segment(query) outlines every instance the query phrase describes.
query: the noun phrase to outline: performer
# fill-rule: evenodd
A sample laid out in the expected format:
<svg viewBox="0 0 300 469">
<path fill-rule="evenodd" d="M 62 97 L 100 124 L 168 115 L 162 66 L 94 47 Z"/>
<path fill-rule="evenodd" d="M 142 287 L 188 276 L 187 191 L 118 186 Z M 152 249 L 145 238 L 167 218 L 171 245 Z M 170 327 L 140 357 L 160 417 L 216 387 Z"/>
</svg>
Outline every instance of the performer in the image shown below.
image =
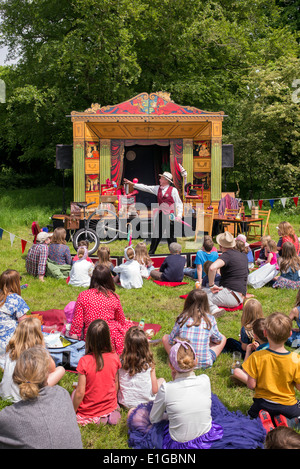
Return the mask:
<svg viewBox="0 0 300 469">
<path fill-rule="evenodd" d="M 177 241 L 174 235 L 174 221 L 170 219 L 170 214 L 175 214 L 177 219 L 182 219 L 183 205 L 177 189 L 171 186 L 173 182 L 172 174 L 168 172 L 164 172 L 163 174 L 159 174 L 159 185 L 150 186 L 138 183 L 134 183 L 124 178 L 125 183 L 133 184 L 135 189 L 151 193 L 157 195 L 157 199 L 159 207 L 153 211 L 154 217 L 154 231 L 149 251 L 150 255 L 154 254 L 162 238 L 164 228 L 167 228 L 167 239 L 168 245 Z"/>
</svg>

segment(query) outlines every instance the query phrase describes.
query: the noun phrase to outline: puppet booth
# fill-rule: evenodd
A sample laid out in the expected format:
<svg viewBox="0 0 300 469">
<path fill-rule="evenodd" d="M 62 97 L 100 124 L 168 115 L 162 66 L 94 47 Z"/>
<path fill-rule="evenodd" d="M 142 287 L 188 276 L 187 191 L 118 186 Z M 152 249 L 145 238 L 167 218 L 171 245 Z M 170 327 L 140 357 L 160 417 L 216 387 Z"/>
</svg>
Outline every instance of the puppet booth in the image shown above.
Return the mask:
<svg viewBox="0 0 300 469">
<path fill-rule="evenodd" d="M 149 185 L 158 184 L 159 174 L 165 171 L 172 172 L 174 184 L 184 199 L 187 193 L 200 197 L 206 207 L 212 204 L 217 204 L 221 198 L 222 149 L 222 124 L 224 112 L 207 112 L 194 107 L 178 105 L 171 100 L 169 93 L 159 92 L 150 94 L 142 93 L 123 103 L 101 107 L 99 104 L 92 104 L 90 108 L 82 112 L 72 111 L 71 116 L 73 127 L 73 160 L 74 182 L 74 201 L 94 202 L 90 209 L 96 208 L 104 196 L 115 194 L 115 189 L 122 187 L 123 177 L 132 180 L 136 177 L 139 182 Z M 139 192 L 136 196 L 136 201 L 145 204 L 148 208 L 154 201 L 150 194 Z M 182 175 L 182 167 L 186 172 L 186 179 Z"/>
</svg>

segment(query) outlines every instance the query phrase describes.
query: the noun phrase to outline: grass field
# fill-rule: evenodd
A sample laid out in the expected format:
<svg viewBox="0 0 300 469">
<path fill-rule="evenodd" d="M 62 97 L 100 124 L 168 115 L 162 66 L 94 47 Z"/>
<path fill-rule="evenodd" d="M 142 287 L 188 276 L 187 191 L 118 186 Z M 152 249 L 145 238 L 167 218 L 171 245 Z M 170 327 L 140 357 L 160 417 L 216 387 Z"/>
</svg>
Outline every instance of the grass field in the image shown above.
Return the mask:
<svg viewBox="0 0 300 469">
<path fill-rule="evenodd" d="M 33 221 L 37 221 L 41 227 L 51 223 L 50 217 L 55 213 L 60 213 L 62 209 L 61 204 L 62 194 L 60 188 L 47 187 L 39 189 L 3 191 L 0 194 L 0 227 L 4 230 L 0 244 L 0 272 L 10 268 L 18 270 L 22 276 L 22 283 L 28 283 L 28 288 L 22 291 L 22 295 L 32 311 L 56 308 L 63 309 L 68 302 L 76 299 L 82 289 L 69 286 L 64 281 L 48 278 L 42 283 L 26 274 L 25 257 L 32 242 L 31 225 Z M 189 292 L 194 286 L 194 281 L 187 279 L 188 285 L 175 288 L 160 287 L 149 280 L 144 281 L 144 287 L 139 290 L 117 290 L 126 316 L 136 321 L 143 317 L 146 322 L 159 323 L 162 327 L 156 338 L 161 338 L 163 334 L 170 332 L 177 316 L 182 311 L 183 301 L 179 296 Z M 205 373 L 210 377 L 212 390 L 227 407 L 231 411 L 241 410 L 245 415 L 252 402 L 253 392 L 242 386 L 233 386 L 230 381 L 231 355 L 222 354 L 210 370 L 196 371 L 197 374 Z M 98 425 L 89 425 L 81 429 L 83 444 L 86 449 L 127 449 L 126 411 L 122 409 L 122 422 L 115 427 Z M 268 286 L 258 290 L 248 289 L 262 304 L 266 316 L 275 311 L 280 311 L 287 315 L 295 302 L 296 292 L 289 290 L 276 291 Z M 291 205 L 288 208 L 271 212 L 271 236 L 278 241 L 276 227 L 279 222 L 285 220 L 290 221 L 299 235 L 300 223 L 299 208 Z M 219 330 L 227 337 L 239 338 L 241 311 L 229 313 L 218 319 Z M 167 356 L 162 346 L 153 347 L 156 363 L 157 376 L 171 381 L 171 374 L 167 362 Z M 76 374 L 67 372 L 59 384 L 72 393 L 72 383 L 76 378 Z M 109 245 L 112 254 L 122 255 L 127 241 L 116 241 Z M 20 238 L 29 241 L 22 255 Z M 160 245 L 157 253 L 166 253 L 166 245 Z M 73 198 L 69 189 L 66 195 L 67 204 Z M 187 251 L 186 240 L 181 239 L 183 251 Z M 0 400 L 0 409 L 8 403 Z M 14 241 L 11 240 L 9 233 L 15 235 Z M 70 243 L 71 252 L 75 251 Z"/>
</svg>

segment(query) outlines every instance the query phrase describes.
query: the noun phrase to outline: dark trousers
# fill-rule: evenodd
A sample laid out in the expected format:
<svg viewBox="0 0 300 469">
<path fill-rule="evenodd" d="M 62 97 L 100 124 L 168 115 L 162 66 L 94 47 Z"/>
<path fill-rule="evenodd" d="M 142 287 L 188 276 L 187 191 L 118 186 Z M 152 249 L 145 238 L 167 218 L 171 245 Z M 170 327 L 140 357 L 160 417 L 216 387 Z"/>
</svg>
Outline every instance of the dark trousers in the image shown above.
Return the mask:
<svg viewBox="0 0 300 469">
<path fill-rule="evenodd" d="M 259 411 L 262 409 L 268 412 L 272 418 L 280 414 L 285 416 L 286 418 L 291 419 L 295 418 L 300 416 L 300 400 L 294 405 L 284 405 L 278 404 L 271 402 L 269 402 L 264 399 L 259 398 L 254 398 L 253 403 L 248 412 L 248 415 L 252 418 L 257 418 L 259 415 Z"/>
<path fill-rule="evenodd" d="M 169 220 L 169 214 L 164 214 L 163 212 L 159 212 L 154 218 L 154 225 L 149 252 L 149 254 L 154 254 L 162 238 L 164 232 L 166 229 L 166 234 L 167 238 L 168 246 L 173 242 L 177 241 L 174 235 L 174 222 Z"/>
</svg>

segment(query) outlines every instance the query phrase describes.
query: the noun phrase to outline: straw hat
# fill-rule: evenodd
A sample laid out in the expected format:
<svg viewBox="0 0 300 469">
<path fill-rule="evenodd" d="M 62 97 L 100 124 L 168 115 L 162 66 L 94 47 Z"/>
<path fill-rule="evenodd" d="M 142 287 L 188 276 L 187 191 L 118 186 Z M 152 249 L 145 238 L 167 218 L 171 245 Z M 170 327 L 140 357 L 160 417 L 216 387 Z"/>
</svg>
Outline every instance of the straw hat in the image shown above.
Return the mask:
<svg viewBox="0 0 300 469">
<path fill-rule="evenodd" d="M 226 231 L 225 232 L 218 235 L 217 234 L 216 240 L 217 244 L 225 248 L 231 248 L 235 247 L 236 243 L 234 238 L 232 234 L 230 232 Z"/>
<path fill-rule="evenodd" d="M 159 174 L 160 177 L 164 177 L 166 179 L 171 183 L 173 183 L 173 178 L 172 174 L 166 171 L 162 174 Z"/>
</svg>

